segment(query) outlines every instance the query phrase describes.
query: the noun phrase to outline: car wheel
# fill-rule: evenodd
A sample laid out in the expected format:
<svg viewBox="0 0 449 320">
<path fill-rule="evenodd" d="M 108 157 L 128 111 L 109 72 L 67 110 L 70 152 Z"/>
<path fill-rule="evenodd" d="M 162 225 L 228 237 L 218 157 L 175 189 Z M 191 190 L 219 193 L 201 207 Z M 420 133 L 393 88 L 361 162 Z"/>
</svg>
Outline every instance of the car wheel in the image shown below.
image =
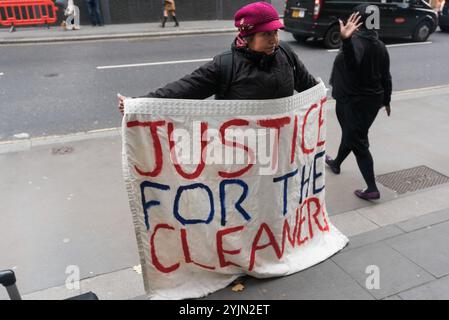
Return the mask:
<svg viewBox="0 0 449 320">
<path fill-rule="evenodd" d="M 421 21 L 417 26 L 412 36 L 412 40 L 416 42 L 423 42 L 427 40 L 430 35 L 431 31 L 431 27 L 430 23 L 426 21 Z"/>
<path fill-rule="evenodd" d="M 298 42 L 300 43 L 304 43 L 308 38 L 309 37 L 297 34 L 293 34 L 294 39 Z"/>
<path fill-rule="evenodd" d="M 449 26 L 441 26 L 440 24 L 440 28 L 442 32 L 449 32 Z"/>
<path fill-rule="evenodd" d="M 332 25 L 334 26 L 330 27 L 325 36 L 323 40 L 323 44 L 326 48 L 331 49 L 336 49 L 340 47 L 341 45 L 340 29 L 338 25 Z"/>
</svg>

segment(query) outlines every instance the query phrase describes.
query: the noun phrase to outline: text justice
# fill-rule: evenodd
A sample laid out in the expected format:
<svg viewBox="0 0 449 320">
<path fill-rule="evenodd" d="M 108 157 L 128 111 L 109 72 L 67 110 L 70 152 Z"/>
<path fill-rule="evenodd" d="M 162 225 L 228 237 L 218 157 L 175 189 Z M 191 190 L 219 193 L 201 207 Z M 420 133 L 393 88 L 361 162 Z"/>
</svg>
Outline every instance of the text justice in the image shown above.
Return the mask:
<svg viewBox="0 0 449 320">
<path fill-rule="evenodd" d="M 290 163 L 295 162 L 298 134 L 300 129 L 300 147 L 302 152 L 307 155 L 313 153 L 317 147 L 321 147 L 326 143 L 321 138 L 321 130 L 324 124 L 323 115 L 323 107 L 326 99 L 322 98 L 319 105 L 314 103 L 306 112 L 300 125 L 298 122 L 298 116 L 263 119 L 257 120 L 257 125 L 263 128 L 267 128 L 276 130 L 277 141 L 281 136 L 283 127 L 289 125 L 293 126 L 292 134 L 290 138 L 291 142 Z M 163 120 L 155 121 L 127 121 L 127 128 L 149 128 L 151 137 L 153 144 L 154 160 L 153 169 L 148 171 L 135 165 L 134 168 L 139 175 L 146 177 L 158 177 L 161 173 L 164 165 L 163 158 L 163 152 L 160 138 L 158 132 L 158 127 L 166 126 L 170 150 L 174 150 L 175 144 L 173 140 L 173 135 L 174 127 L 173 123 Z M 242 150 L 251 158 L 254 152 L 249 146 L 226 139 L 225 133 L 229 128 L 234 127 L 242 128 L 250 126 L 250 121 L 243 119 L 231 119 L 221 124 L 219 130 L 222 145 Z M 190 180 L 198 178 L 202 173 L 206 165 L 203 157 L 200 157 L 199 163 L 194 171 L 190 173 L 186 172 L 174 157 L 173 152 L 171 152 L 172 162 L 178 174 L 184 178 Z M 316 124 L 318 128 L 317 132 L 316 143 L 306 143 L 305 134 L 309 124 L 309 115 L 315 110 L 319 112 Z M 235 178 L 240 177 L 250 170 L 254 164 L 249 162 L 245 167 L 233 172 L 222 171 L 218 171 L 218 175 L 223 178 Z M 206 152 L 208 141 L 201 138 L 201 153 L 202 155 Z M 201 122 L 201 137 L 208 129 L 208 122 Z M 277 157 L 277 152 L 273 152 L 272 157 Z M 273 163 L 277 163 L 277 159 L 273 159 Z"/>
</svg>

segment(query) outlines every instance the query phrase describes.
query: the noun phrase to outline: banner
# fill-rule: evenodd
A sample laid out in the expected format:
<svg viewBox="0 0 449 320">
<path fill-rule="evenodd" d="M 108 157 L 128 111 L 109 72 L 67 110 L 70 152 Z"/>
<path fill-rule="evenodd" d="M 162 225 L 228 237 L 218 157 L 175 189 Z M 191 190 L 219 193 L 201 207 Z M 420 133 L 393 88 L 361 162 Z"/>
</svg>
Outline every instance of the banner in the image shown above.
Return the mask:
<svg viewBox="0 0 449 320">
<path fill-rule="evenodd" d="M 200 297 L 225 287 L 244 273 L 259 278 L 288 275 L 310 267 L 328 258 L 343 248 L 349 240 L 329 222 L 325 204 L 325 172 L 324 168 L 326 116 L 324 109 L 327 90 L 321 81 L 316 87 L 290 97 L 271 100 L 191 100 L 142 98 L 125 100 L 125 114 L 122 125 L 124 176 L 136 233 L 146 292 L 151 299 L 179 299 Z"/>
</svg>

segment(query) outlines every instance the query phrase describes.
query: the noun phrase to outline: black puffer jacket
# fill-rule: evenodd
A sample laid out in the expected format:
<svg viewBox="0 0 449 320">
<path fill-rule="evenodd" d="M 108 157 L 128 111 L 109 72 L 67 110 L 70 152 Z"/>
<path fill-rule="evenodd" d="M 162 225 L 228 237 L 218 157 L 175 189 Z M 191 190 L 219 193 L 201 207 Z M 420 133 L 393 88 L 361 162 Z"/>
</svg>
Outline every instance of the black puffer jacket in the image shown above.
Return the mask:
<svg viewBox="0 0 449 320">
<path fill-rule="evenodd" d="M 340 51 L 335 60 L 331 77 L 330 83 L 333 87 L 332 95 L 336 100 L 354 97 L 369 99 L 376 101 L 381 100 L 384 106 L 390 104 L 392 89 L 392 81 L 390 71 L 390 63 L 388 51 L 382 41 L 379 40 L 376 32 L 372 30 L 360 30 L 353 37 L 343 40 L 342 50 Z"/>
<path fill-rule="evenodd" d="M 232 80 L 229 89 L 221 99 L 234 100 L 238 99 L 249 100 L 275 99 L 294 95 L 294 90 L 301 92 L 314 86 L 318 83 L 309 73 L 297 56 L 293 52 L 297 72 L 294 78 L 294 71 L 285 52 L 279 48 L 270 56 L 252 51 L 246 48 L 237 48 L 232 44 L 232 51 L 234 55 L 233 62 Z M 154 92 L 149 93 L 146 97 L 184 99 L 204 99 L 221 92 L 221 84 L 223 78 L 220 66 L 220 56 L 216 56 L 212 61 L 200 67 L 190 74 L 177 81 L 170 83 Z M 288 45 L 283 43 L 284 47 Z"/>
</svg>

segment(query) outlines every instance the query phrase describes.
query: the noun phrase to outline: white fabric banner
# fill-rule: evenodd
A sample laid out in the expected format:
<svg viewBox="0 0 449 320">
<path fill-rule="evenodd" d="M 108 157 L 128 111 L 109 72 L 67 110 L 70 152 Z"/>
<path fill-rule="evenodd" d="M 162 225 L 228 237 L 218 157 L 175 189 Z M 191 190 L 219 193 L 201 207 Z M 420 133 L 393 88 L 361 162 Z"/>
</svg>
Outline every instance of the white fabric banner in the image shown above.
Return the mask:
<svg viewBox="0 0 449 320">
<path fill-rule="evenodd" d="M 342 249 L 349 240 L 330 223 L 327 216 L 325 202 L 325 172 L 324 168 L 326 115 L 324 108 L 326 89 L 321 81 L 317 86 L 294 96 L 272 100 L 187 100 L 142 98 L 125 100 L 125 113 L 122 126 L 124 175 L 136 233 L 146 291 L 151 299 L 179 299 L 200 297 L 225 287 L 238 277 L 245 274 L 260 278 L 289 275 L 319 263 Z"/>
</svg>

